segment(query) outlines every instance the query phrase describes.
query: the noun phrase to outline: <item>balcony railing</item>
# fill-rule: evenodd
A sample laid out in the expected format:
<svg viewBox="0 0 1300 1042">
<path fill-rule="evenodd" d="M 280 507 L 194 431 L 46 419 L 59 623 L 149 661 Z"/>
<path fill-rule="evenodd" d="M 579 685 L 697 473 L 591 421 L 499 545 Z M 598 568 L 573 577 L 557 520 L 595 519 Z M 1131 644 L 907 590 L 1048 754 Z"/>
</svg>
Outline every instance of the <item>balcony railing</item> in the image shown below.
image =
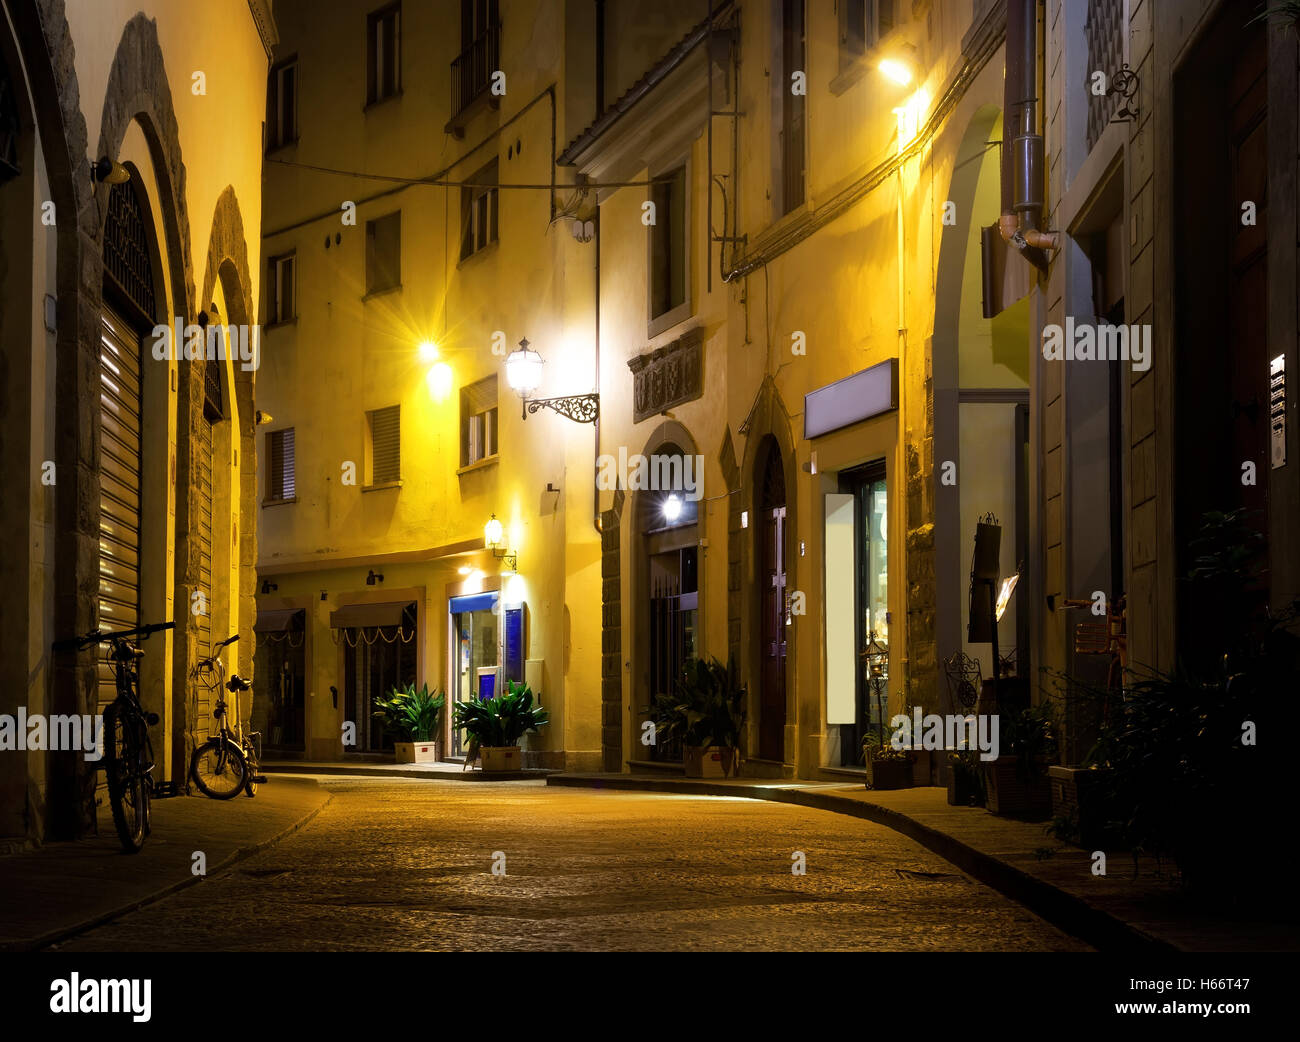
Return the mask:
<svg viewBox="0 0 1300 1042">
<path fill-rule="evenodd" d="M 501 26 L 498 21 L 485 29 L 451 64 L 452 105 L 451 110 L 453 123 L 475 101 L 489 90 L 493 73 L 500 68 L 500 48 Z"/>
</svg>

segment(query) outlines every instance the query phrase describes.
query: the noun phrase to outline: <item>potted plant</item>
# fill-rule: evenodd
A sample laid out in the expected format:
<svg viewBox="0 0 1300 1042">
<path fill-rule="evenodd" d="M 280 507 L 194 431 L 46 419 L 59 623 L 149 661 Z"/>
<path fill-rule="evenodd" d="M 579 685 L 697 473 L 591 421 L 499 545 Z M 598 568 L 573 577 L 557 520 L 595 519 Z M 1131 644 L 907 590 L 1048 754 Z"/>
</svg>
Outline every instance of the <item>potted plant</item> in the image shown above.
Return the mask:
<svg viewBox="0 0 1300 1042">
<path fill-rule="evenodd" d="M 987 807 L 995 814 L 1037 817 L 1048 815 L 1051 808 L 1051 791 L 1047 765 L 1056 748 L 1053 717 L 1050 705 L 1045 702 L 1036 706 L 1001 716 L 1001 744 L 1008 752 L 985 764 L 987 787 Z"/>
<path fill-rule="evenodd" d="M 656 740 L 668 741 L 681 737 L 684 750 L 684 769 L 686 776 L 704 778 L 738 776 L 740 763 L 739 749 L 746 717 L 746 686 L 741 683 L 734 659 L 723 665 L 716 657 L 709 660 L 693 659 L 686 664 L 675 692 L 657 695 L 649 711 L 656 724 Z"/>
<path fill-rule="evenodd" d="M 888 735 L 872 731 L 864 737 L 862 744 L 867 773 L 866 787 L 875 790 L 888 790 L 913 787 L 913 769 L 916 759 L 915 753 L 910 748 L 895 748 Z"/>
<path fill-rule="evenodd" d="M 948 782 L 948 804 L 955 806 L 984 806 L 986 802 L 985 774 L 977 750 L 965 749 L 951 754 Z"/>
<path fill-rule="evenodd" d="M 411 684 L 403 688 L 392 688 L 386 697 L 376 696 L 374 700 L 374 715 L 385 729 L 395 736 L 395 754 L 398 763 L 420 763 L 437 761 L 435 741 L 445 701 L 443 693 L 430 693 L 426 683 L 418 690 Z"/>
<path fill-rule="evenodd" d="M 483 771 L 487 773 L 520 770 L 522 764 L 518 740 L 526 733 L 535 732 L 549 721 L 548 711 L 537 702 L 527 684 L 507 680 L 504 691 L 481 700 L 476 698 L 453 704 L 453 726 L 465 731 L 468 740 L 467 763 L 480 756 Z"/>
</svg>

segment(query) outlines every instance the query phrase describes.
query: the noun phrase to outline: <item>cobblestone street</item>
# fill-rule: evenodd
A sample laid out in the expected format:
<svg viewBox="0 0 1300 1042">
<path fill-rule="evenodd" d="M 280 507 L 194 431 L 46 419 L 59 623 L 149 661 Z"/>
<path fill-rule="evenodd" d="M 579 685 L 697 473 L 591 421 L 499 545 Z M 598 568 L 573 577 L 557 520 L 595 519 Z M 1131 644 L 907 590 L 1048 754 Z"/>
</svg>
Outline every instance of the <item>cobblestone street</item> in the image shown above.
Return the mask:
<svg viewBox="0 0 1300 1042">
<path fill-rule="evenodd" d="M 996 950 L 1021 951 L 1082 950 L 1086 947 L 889 828 L 823 811 L 742 799 L 560 789 L 533 782 L 482 784 L 322 777 L 334 798 L 308 826 L 271 848 L 196 886 L 60 945 L 61 950 Z M 806 855 L 806 875 L 791 874 L 795 851 Z M 505 876 L 492 874 L 494 857 L 504 858 Z"/>
</svg>

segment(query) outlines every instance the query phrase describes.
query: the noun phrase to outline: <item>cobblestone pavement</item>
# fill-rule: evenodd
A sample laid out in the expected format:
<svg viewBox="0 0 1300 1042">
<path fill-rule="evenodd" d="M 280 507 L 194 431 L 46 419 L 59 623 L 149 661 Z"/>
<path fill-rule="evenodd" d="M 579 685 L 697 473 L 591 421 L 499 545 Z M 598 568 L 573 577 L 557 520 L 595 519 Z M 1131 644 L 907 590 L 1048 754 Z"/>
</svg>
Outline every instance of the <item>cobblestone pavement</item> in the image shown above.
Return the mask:
<svg viewBox="0 0 1300 1042">
<path fill-rule="evenodd" d="M 219 876 L 61 945 L 61 950 L 102 951 L 149 950 L 1085 950 L 1086 946 L 960 872 L 909 839 L 875 823 L 827 812 L 745 799 L 550 788 L 536 782 L 476 784 L 321 777 L 335 797 L 306 828 Z M 791 874 L 796 850 L 806 855 L 806 875 Z M 505 875 L 492 874 L 493 857 L 504 855 Z"/>
</svg>

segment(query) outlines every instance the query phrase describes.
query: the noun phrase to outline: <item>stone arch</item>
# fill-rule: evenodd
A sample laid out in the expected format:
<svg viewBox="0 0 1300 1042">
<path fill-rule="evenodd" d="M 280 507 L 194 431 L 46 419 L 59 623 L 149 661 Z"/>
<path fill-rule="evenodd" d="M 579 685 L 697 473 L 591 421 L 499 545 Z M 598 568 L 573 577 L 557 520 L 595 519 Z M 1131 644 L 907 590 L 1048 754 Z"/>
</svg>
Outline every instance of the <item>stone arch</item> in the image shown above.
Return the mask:
<svg viewBox="0 0 1300 1042">
<path fill-rule="evenodd" d="M 745 425 L 745 450 L 739 470 L 740 488 L 734 508 L 747 511 L 751 521 L 747 530 L 731 524 L 730 538 L 737 541 L 738 553 L 729 552 L 729 557 L 738 567 L 736 596 L 729 601 L 729 613 L 734 613 L 735 626 L 729 627 L 738 634 L 736 655 L 749 689 L 748 746 L 751 757 L 759 747 L 759 679 L 762 674 L 761 630 L 758 623 L 761 603 L 758 517 L 761 507 L 761 469 L 774 446 L 780 456 L 786 492 L 785 558 L 788 590 L 794 590 L 797 557 L 791 550 L 796 544 L 799 506 L 796 449 L 790 415 L 771 375 L 765 376 Z M 785 681 L 785 763 L 797 759 L 797 713 L 798 641 L 787 641 Z"/>
</svg>

